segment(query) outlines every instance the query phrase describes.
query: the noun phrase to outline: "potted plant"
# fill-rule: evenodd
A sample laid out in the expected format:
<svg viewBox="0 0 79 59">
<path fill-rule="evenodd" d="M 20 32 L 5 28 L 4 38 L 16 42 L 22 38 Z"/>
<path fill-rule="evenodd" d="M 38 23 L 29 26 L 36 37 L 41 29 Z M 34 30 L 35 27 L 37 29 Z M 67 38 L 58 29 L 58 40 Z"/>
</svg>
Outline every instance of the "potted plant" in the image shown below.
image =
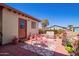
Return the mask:
<svg viewBox="0 0 79 59">
<path fill-rule="evenodd" d="M 16 35 L 13 39 L 13 44 L 18 44 L 19 42 L 19 38 L 17 38 Z"/>
</svg>

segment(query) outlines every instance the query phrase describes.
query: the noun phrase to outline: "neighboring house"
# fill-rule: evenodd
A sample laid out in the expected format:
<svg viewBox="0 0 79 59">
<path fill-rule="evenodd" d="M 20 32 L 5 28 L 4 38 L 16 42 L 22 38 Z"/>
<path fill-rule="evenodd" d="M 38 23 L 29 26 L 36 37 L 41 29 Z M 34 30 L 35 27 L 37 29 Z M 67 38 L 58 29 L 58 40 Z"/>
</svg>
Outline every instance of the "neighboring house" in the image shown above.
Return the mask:
<svg viewBox="0 0 79 59">
<path fill-rule="evenodd" d="M 79 32 L 79 27 L 74 27 L 72 28 L 74 32 Z"/>
<path fill-rule="evenodd" d="M 70 28 L 71 27 L 64 27 L 56 25 L 54 25 L 45 29 L 48 30 L 56 30 L 54 29 L 59 30 L 57 29 L 69 30 L 75 32 L 79 32 L 79 27 L 74 27 L 74 26 Z"/>
<path fill-rule="evenodd" d="M 60 29 L 68 29 L 65 27 L 60 26 L 56 25 L 54 25 L 52 26 L 47 28 L 47 30 L 54 30 L 57 29 L 55 30 Z"/>
<path fill-rule="evenodd" d="M 11 42 L 12 42 L 12 40 L 15 36 L 21 39 L 26 39 L 27 41 L 27 38 L 30 33 L 33 34 L 38 34 L 38 23 L 41 21 L 29 15 L 22 12 L 11 7 L 1 3 L 0 6 L 0 37 L 1 35 L 0 40 L 0 44 L 5 44 Z"/>
<path fill-rule="evenodd" d="M 74 26 L 70 27 L 66 27 L 69 29 L 73 31 L 74 32 L 79 32 L 79 27 L 75 27 Z"/>
</svg>

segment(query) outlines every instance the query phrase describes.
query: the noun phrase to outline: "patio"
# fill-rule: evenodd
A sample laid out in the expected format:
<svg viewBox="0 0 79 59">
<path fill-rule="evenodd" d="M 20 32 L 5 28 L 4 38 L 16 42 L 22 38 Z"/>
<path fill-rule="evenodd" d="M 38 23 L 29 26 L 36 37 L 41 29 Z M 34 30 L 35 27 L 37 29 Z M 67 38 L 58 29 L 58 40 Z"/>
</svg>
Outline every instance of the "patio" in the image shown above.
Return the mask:
<svg viewBox="0 0 79 59">
<path fill-rule="evenodd" d="M 5 46 L 0 46 L 0 56 L 39 56 L 39 54 L 32 52 L 28 50 L 26 50 L 20 47 L 21 46 L 26 45 L 24 43 L 20 43 L 16 45 L 11 44 L 3 45 Z"/>
<path fill-rule="evenodd" d="M 61 42 L 62 40 L 61 39 L 54 39 L 54 38 L 45 38 L 46 37 L 36 36 L 33 38 L 32 37 L 30 38 L 32 40 L 26 41 L 25 43 L 19 43 L 17 45 L 13 45 L 13 44 L 7 44 L 8 45 L 0 46 L 0 56 L 68 56 L 69 55 L 68 52 L 65 50 L 64 46 L 62 46 Z M 42 45 L 39 45 L 37 44 L 35 45 L 35 43 L 40 43 L 40 42 L 45 43 L 45 45 L 43 44 L 43 46 Z M 36 40 L 33 39 L 36 39 Z M 36 41 L 36 40 L 38 40 Z M 45 45 L 47 45 L 45 46 Z"/>
</svg>

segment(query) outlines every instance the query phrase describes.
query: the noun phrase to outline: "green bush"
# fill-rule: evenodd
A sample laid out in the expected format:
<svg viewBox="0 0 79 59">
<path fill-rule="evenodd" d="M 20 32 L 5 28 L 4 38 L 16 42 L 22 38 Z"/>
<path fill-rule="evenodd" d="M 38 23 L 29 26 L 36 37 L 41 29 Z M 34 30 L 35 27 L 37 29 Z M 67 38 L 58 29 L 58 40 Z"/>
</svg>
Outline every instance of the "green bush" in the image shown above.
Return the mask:
<svg viewBox="0 0 79 59">
<path fill-rule="evenodd" d="M 79 46 L 76 50 L 76 55 L 79 56 Z"/>
<path fill-rule="evenodd" d="M 58 34 L 58 30 L 53 30 L 54 32 L 54 34 Z"/>
<path fill-rule="evenodd" d="M 39 34 L 42 34 L 43 32 L 43 30 L 41 29 L 39 29 Z"/>
<path fill-rule="evenodd" d="M 45 34 L 47 32 L 45 30 L 41 29 L 39 29 L 39 34 Z"/>
<path fill-rule="evenodd" d="M 76 49 L 76 55 L 79 56 L 79 42 L 78 40 L 78 45 L 77 43 L 78 47 Z"/>
<path fill-rule="evenodd" d="M 71 47 L 73 46 L 71 44 L 68 40 L 66 43 L 66 46 Z"/>
<path fill-rule="evenodd" d="M 74 50 L 74 48 L 67 46 L 65 46 L 65 49 L 70 53 L 72 53 Z"/>
<path fill-rule="evenodd" d="M 66 43 L 65 49 L 70 53 L 74 52 L 74 48 L 72 46 L 70 41 L 69 43 L 68 39 Z"/>
<path fill-rule="evenodd" d="M 62 29 L 58 29 L 60 30 L 53 30 L 54 32 L 54 34 L 60 34 L 64 32 Z"/>
</svg>

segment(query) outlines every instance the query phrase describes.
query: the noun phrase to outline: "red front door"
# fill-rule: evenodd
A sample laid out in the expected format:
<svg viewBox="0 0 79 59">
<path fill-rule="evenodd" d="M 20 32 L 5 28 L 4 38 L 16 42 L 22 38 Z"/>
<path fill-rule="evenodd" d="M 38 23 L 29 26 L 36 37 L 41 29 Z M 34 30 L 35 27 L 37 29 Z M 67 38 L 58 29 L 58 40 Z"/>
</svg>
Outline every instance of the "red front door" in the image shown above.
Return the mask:
<svg viewBox="0 0 79 59">
<path fill-rule="evenodd" d="M 19 38 L 23 39 L 27 37 L 27 21 L 23 19 L 19 18 Z"/>
</svg>

